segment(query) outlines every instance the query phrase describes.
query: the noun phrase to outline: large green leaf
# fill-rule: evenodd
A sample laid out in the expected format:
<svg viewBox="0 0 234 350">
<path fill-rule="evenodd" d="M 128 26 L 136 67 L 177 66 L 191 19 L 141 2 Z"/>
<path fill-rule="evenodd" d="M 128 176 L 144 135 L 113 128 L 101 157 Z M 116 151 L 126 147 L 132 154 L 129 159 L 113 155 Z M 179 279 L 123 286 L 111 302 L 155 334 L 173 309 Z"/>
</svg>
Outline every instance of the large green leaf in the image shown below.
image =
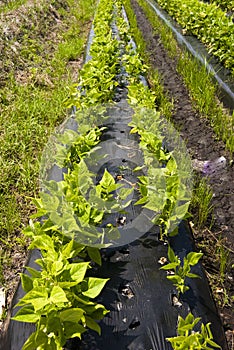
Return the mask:
<svg viewBox="0 0 234 350">
<path fill-rule="evenodd" d="M 84 313 L 84 310 L 80 308 L 71 308 L 60 312 L 60 314 L 59 316 L 61 321 L 64 322 L 69 322 L 78 323 L 82 317 Z"/>
<path fill-rule="evenodd" d="M 165 270 L 175 270 L 176 268 L 179 264 L 180 263 L 174 262 L 172 263 L 170 263 L 161 267 L 160 269 Z"/>
<path fill-rule="evenodd" d="M 41 276 L 41 271 L 39 271 L 33 268 L 27 266 L 26 268 L 29 273 L 31 274 L 32 278 L 40 278 Z"/>
<path fill-rule="evenodd" d="M 106 283 L 109 279 L 103 279 L 99 278 L 89 277 L 86 281 L 87 285 L 86 286 L 87 290 L 83 291 L 82 294 L 88 297 L 93 298 L 94 298 L 99 295 L 101 291 L 105 285 Z"/>
<path fill-rule="evenodd" d="M 56 275 L 60 274 L 65 267 L 67 265 L 64 262 L 60 260 L 61 261 L 57 260 L 59 261 L 54 261 L 52 265 L 51 271 L 52 271 L 54 275 Z"/>
<path fill-rule="evenodd" d="M 93 261 L 99 265 L 101 265 L 102 261 L 101 262 L 101 257 L 100 250 L 94 247 L 88 247 L 86 248 L 89 256 Z"/>
<path fill-rule="evenodd" d="M 36 313 L 35 312 L 34 308 L 32 306 L 28 306 L 28 305 L 19 309 L 19 310 L 14 317 L 11 318 L 14 320 L 24 322 L 35 323 L 40 319 L 40 315 Z"/>
<path fill-rule="evenodd" d="M 50 296 L 50 301 L 54 303 L 55 304 L 61 303 L 65 303 L 69 301 L 68 300 L 66 296 L 66 294 L 63 289 L 59 286 L 54 286 L 52 289 Z"/>
<path fill-rule="evenodd" d="M 178 256 L 177 258 L 173 250 L 169 245 L 168 247 L 168 257 L 170 262 L 178 262 Z"/>
<path fill-rule="evenodd" d="M 87 329 L 83 326 L 80 324 L 72 322 L 65 321 L 63 322 L 64 328 L 64 332 L 67 339 L 68 339 L 76 337 L 81 338 L 81 334 L 85 332 Z"/>
<path fill-rule="evenodd" d="M 193 266 L 196 265 L 203 255 L 203 253 L 190 252 L 186 257 L 188 261 L 189 265 Z"/>
<path fill-rule="evenodd" d="M 44 287 L 36 287 L 30 291 L 21 299 L 17 305 L 18 306 L 24 305 L 27 304 L 32 304 L 36 312 L 37 311 L 41 309 L 46 305 L 49 303 L 48 293 Z"/>
<path fill-rule="evenodd" d="M 32 278 L 27 275 L 23 273 L 20 274 L 21 279 L 22 287 L 25 292 L 29 292 L 33 287 L 33 283 Z"/>
<path fill-rule="evenodd" d="M 29 249 L 35 248 L 47 251 L 54 251 L 54 243 L 53 239 L 49 236 L 45 234 L 43 234 L 39 236 L 36 236 L 30 245 Z"/>
<path fill-rule="evenodd" d="M 89 262 L 83 262 L 81 263 L 72 263 L 69 265 L 69 269 L 71 278 L 71 280 L 76 281 L 78 283 L 82 282 L 85 276 L 87 269 L 89 266 Z"/>
<path fill-rule="evenodd" d="M 42 349 L 46 349 L 46 346 L 48 342 L 48 336 L 41 330 L 37 330 L 39 331 L 34 332 L 30 335 L 28 339 L 25 343 L 22 349 L 23 350 L 33 350 L 38 349 L 39 346 L 41 350 Z M 50 349 L 52 350 L 52 348 Z M 57 348 L 56 350 L 58 350 Z"/>
<path fill-rule="evenodd" d="M 100 184 L 101 187 L 105 189 L 108 189 L 109 192 L 113 191 L 115 188 L 115 181 L 113 177 L 107 170 L 106 168 L 103 175 L 103 176 L 99 184 Z"/>
<path fill-rule="evenodd" d="M 40 195 L 42 202 L 43 208 L 47 210 L 47 212 L 56 211 L 59 205 L 60 201 L 58 197 L 54 195 L 53 196 L 50 194 L 43 192 L 41 192 Z"/>
<path fill-rule="evenodd" d="M 93 321 L 93 318 L 86 316 L 85 315 L 86 326 L 91 329 L 95 331 L 100 335 L 101 335 L 101 329 L 97 322 L 96 323 L 94 319 Z"/>
<path fill-rule="evenodd" d="M 63 246 L 62 249 L 62 257 L 66 259 L 69 259 L 80 253 L 84 248 L 84 246 L 80 245 L 73 240 L 70 240 L 70 242 Z"/>
</svg>

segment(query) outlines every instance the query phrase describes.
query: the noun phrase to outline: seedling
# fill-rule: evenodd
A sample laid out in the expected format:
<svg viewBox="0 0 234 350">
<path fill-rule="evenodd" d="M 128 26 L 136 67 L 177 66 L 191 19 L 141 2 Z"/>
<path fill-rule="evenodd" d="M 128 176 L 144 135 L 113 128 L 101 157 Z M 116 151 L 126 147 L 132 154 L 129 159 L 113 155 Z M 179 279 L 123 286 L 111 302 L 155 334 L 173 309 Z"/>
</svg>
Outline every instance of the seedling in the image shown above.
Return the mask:
<svg viewBox="0 0 234 350">
<path fill-rule="evenodd" d="M 201 257 L 202 257 L 203 253 L 199 253 L 193 252 L 188 253 L 186 257 L 185 256 L 182 263 L 180 259 L 177 255 L 176 255 L 170 246 L 168 246 L 168 260 L 171 262 L 161 267 L 160 269 L 168 271 L 167 279 L 171 281 L 176 288 L 179 294 L 184 293 L 188 290 L 190 286 L 186 285 L 186 279 L 189 278 L 199 278 L 200 276 L 196 274 L 189 272 L 191 271 L 191 267 L 197 264 Z"/>
<path fill-rule="evenodd" d="M 204 350 L 208 350 L 213 348 L 220 349 L 222 348 L 214 342 L 212 333 L 210 327 L 210 323 L 205 324 L 201 323 L 200 330 L 195 331 L 195 326 L 200 322 L 201 318 L 195 318 L 190 312 L 184 320 L 180 315 L 178 318 L 178 326 L 177 331 L 178 335 L 176 337 L 166 338 L 171 344 L 174 350 L 197 350 L 199 349 Z"/>
</svg>

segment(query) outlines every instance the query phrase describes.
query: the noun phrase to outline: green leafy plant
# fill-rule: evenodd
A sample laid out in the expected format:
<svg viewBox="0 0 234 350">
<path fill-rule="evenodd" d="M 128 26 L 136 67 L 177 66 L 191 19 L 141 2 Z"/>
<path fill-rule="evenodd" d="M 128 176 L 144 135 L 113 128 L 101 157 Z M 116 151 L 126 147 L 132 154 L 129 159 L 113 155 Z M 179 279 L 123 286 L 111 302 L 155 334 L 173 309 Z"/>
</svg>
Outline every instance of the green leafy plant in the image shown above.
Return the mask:
<svg viewBox="0 0 234 350">
<path fill-rule="evenodd" d="M 159 224 L 161 228 L 161 236 L 171 234 L 177 234 L 177 223 L 187 215 L 190 199 L 190 192 L 186 185 L 186 181 L 191 175 L 191 167 L 190 160 L 183 145 L 178 138 L 177 147 L 181 147 L 180 158 L 174 156 L 173 152 L 169 152 L 163 144 L 165 141 L 165 136 L 163 136 L 163 131 L 167 130 L 167 137 L 175 142 L 175 134 L 171 128 L 162 119 L 159 113 L 152 108 L 154 97 L 150 93 L 149 89 L 140 83 L 129 85 L 129 96 L 130 102 L 135 110 L 135 114 L 132 121 L 129 125 L 132 127 L 131 133 L 137 133 L 140 137 L 140 146 L 144 153 L 145 163 L 147 167 L 148 179 L 143 185 L 140 178 L 140 189 L 144 189 L 143 198 L 135 204 L 145 204 L 143 206 L 160 214 L 155 216 L 154 223 Z M 142 88 L 140 95 L 137 87 L 141 84 Z M 137 107 L 138 101 L 141 108 Z"/>
<path fill-rule="evenodd" d="M 90 328 L 96 331 L 100 334 L 100 326 L 94 321 L 102 319 L 107 312 L 104 306 L 96 303 L 92 301 L 101 291 L 108 279 L 104 279 L 89 277 L 85 277 L 87 271 L 90 267 L 90 263 L 82 260 L 79 256 L 84 247 L 76 243 L 72 240 L 68 243 L 64 245 L 57 239 L 55 239 L 45 234 L 35 236 L 30 246 L 30 249 L 39 248 L 43 257 L 36 260 L 39 270 L 29 267 L 27 269 L 30 275 L 22 273 L 21 276 L 22 286 L 26 294 L 18 303 L 15 307 L 21 307 L 12 319 L 23 322 L 36 323 L 36 331 L 32 333 L 24 345 L 22 350 L 29 350 L 62 349 L 68 339 L 75 337 L 81 337 L 81 334 Z M 75 262 L 71 261 L 78 256 L 79 261 Z"/>
<path fill-rule="evenodd" d="M 65 167 L 69 167 L 70 170 L 74 163 L 77 163 L 89 153 L 100 141 L 100 137 L 104 128 L 99 128 L 94 126 L 90 131 L 91 124 L 88 131 L 83 133 L 78 133 L 72 130 L 65 130 L 63 134 L 58 135 L 57 138 L 58 142 L 56 144 L 56 153 L 55 157 L 57 165 L 62 168 Z"/>
<path fill-rule="evenodd" d="M 178 321 L 178 326 L 177 330 L 178 336 L 174 337 L 168 338 L 167 339 L 171 344 L 174 350 L 195 350 L 202 349 L 200 350 L 218 349 L 222 349 L 219 345 L 214 342 L 212 333 L 210 327 L 210 323 L 205 324 L 201 323 L 200 330 L 195 330 L 196 325 L 200 322 L 201 318 L 195 318 L 190 312 L 184 320 L 180 315 Z"/>
<path fill-rule="evenodd" d="M 207 72 L 207 67 L 202 65 L 194 58 L 179 47 L 175 39 L 171 30 L 163 21 L 159 19 L 154 10 L 149 3 L 142 0 L 138 0 L 138 3 L 142 8 L 153 27 L 155 32 L 159 35 L 161 40 L 169 55 L 175 62 L 178 71 L 182 76 L 190 92 L 195 108 L 198 109 L 202 116 L 210 120 L 211 125 L 218 138 L 222 139 L 225 143 L 227 148 L 232 152 L 234 149 L 234 135 L 228 131 L 233 129 L 234 118 L 234 114 L 224 109 L 217 98 L 218 94 L 218 88 L 212 80 L 212 74 Z M 131 25 L 131 31 L 138 46 L 144 47 L 141 53 L 146 57 L 146 61 L 150 68 L 147 73 L 148 80 L 151 88 L 156 94 L 155 104 L 162 113 L 169 118 L 171 117 L 173 105 L 173 101 L 169 101 L 163 88 L 162 82 L 162 78 L 150 64 L 149 53 L 145 52 L 145 48 L 146 44 L 138 27 L 136 17 L 130 5 L 129 0 L 125 0 L 124 2 Z"/>
<path fill-rule="evenodd" d="M 162 270 L 164 270 L 168 271 L 167 279 L 171 281 L 176 288 L 179 294 L 184 293 L 188 290 L 190 286 L 186 285 L 186 279 L 189 278 L 196 278 L 200 277 L 199 275 L 192 273 L 191 272 L 191 267 L 197 264 L 198 262 L 201 258 L 203 254 L 204 253 L 200 253 L 192 252 L 188 253 L 186 257 L 184 257 L 183 262 L 180 259 L 174 252 L 170 246 L 168 246 L 168 257 L 169 263 L 161 267 Z"/>
<path fill-rule="evenodd" d="M 128 75 L 128 100 L 135 113 L 132 120 L 129 124 L 132 128 L 130 133 L 137 133 L 140 138 L 140 142 L 139 146 L 143 150 L 145 162 L 147 169 L 147 177 L 141 177 L 138 185 L 142 197 L 135 205 L 143 204 L 145 208 L 149 209 L 155 212 L 154 223 L 159 224 L 161 229 L 161 236 L 166 235 L 170 232 L 175 234 L 177 230 L 175 223 L 184 218 L 188 212 L 189 200 L 190 197 L 185 185 L 186 179 L 191 174 L 190 161 L 186 154 L 185 148 L 180 153 L 184 155 L 184 159 L 179 159 L 174 156 L 173 152 L 169 152 L 163 144 L 165 141 L 165 137 L 164 133 L 166 128 L 168 134 L 173 134 L 173 132 L 160 116 L 160 112 L 156 111 L 156 95 L 145 85 L 141 79 L 140 73 L 147 73 L 148 67 L 144 64 L 140 53 L 135 51 L 130 42 L 128 36 L 124 31 L 124 39 L 127 40 L 125 48 L 126 54 L 122 56 L 122 63 Z M 182 144 L 178 139 L 177 146 Z M 180 203 L 177 202 L 179 197 Z"/>
<path fill-rule="evenodd" d="M 173 0 L 169 1 L 163 0 L 159 0 L 158 2 L 160 6 L 167 10 L 170 15 L 187 31 L 198 37 L 208 48 L 209 52 L 217 56 L 224 65 L 231 70 L 232 74 L 234 74 L 234 59 L 231 53 L 232 44 L 234 36 L 234 26 L 231 18 L 228 18 L 224 12 L 214 4 L 207 3 L 196 0 L 179 0 L 181 1 Z M 214 24 L 211 27 L 210 23 Z"/>
<path fill-rule="evenodd" d="M 78 108 L 84 108 L 98 104 L 111 102 L 114 95 L 115 89 L 118 84 L 116 77 L 119 71 L 119 42 L 113 35 L 111 27 L 111 24 L 114 19 L 113 8 L 113 1 L 108 1 L 104 0 L 99 3 L 94 20 L 94 31 L 95 35 L 90 48 L 90 54 L 92 59 L 85 63 L 80 73 L 79 83 L 71 87 L 70 91 L 70 95 L 66 103 L 67 107 L 75 106 Z"/>
</svg>

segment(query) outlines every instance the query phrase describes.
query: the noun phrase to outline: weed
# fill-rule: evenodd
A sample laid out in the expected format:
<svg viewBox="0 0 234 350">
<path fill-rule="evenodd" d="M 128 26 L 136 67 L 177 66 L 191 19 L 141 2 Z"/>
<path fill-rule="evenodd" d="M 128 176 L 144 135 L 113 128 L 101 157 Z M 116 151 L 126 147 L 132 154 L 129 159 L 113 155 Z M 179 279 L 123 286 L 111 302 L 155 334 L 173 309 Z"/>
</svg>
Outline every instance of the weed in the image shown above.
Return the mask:
<svg viewBox="0 0 234 350">
<path fill-rule="evenodd" d="M 229 258 L 229 251 L 225 249 L 226 248 L 222 245 L 221 238 L 220 239 L 220 244 L 216 246 L 216 253 L 218 258 L 219 264 L 219 272 L 221 283 L 223 283 L 224 282 L 227 270 Z"/>
<path fill-rule="evenodd" d="M 218 103 L 217 97 L 218 85 L 212 82 L 212 75 L 207 73 L 206 66 L 202 65 L 198 62 L 191 58 L 191 55 L 187 53 L 183 53 L 180 57 L 178 61 L 177 69 L 179 73 L 183 76 L 185 83 L 189 90 L 193 100 L 194 107 L 199 110 L 202 116 L 210 120 L 211 125 L 213 128 L 217 136 L 225 142 L 227 147 L 230 151 L 234 151 L 234 140 L 233 133 L 230 133 L 230 130 L 233 130 L 234 119 L 234 115 L 230 115 L 226 109 L 225 111 L 220 103 Z"/>
<path fill-rule="evenodd" d="M 148 80 L 152 90 L 155 94 L 156 98 L 155 101 L 157 109 L 159 110 L 161 114 L 165 116 L 168 120 L 171 120 L 172 113 L 173 107 L 173 101 L 170 101 L 170 98 L 169 98 L 167 93 L 164 91 L 162 77 L 161 79 L 160 75 L 156 69 L 151 69 L 149 75 Z"/>
<path fill-rule="evenodd" d="M 192 198 L 191 203 L 191 207 L 190 205 L 191 210 L 195 212 L 194 216 L 195 224 L 199 229 L 203 228 L 207 223 L 208 218 L 212 215 L 213 209 L 211 202 L 213 195 L 213 193 L 207 179 L 205 178 L 198 178 L 196 183 L 195 184 Z"/>
</svg>

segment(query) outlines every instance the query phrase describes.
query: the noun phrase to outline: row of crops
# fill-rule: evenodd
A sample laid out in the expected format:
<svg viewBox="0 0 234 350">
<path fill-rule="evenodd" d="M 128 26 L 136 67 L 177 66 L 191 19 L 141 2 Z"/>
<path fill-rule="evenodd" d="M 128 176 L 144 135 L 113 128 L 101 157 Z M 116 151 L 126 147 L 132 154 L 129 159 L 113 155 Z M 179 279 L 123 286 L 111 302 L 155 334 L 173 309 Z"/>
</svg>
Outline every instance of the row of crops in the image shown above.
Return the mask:
<svg viewBox="0 0 234 350">
<path fill-rule="evenodd" d="M 195 102 L 194 106 L 202 116 L 208 119 L 218 139 L 222 139 L 226 145 L 226 148 L 230 150 L 232 154 L 234 148 L 233 137 L 233 133 L 229 133 L 233 128 L 234 116 L 232 110 L 233 103 L 232 80 L 232 76 L 227 72 L 223 73 L 221 64 L 213 66 L 209 61 L 209 57 L 202 46 L 202 54 L 200 54 L 199 49 L 197 45 L 198 41 L 188 39 L 184 35 L 183 40 L 189 52 L 185 52 L 177 43 L 171 31 L 167 26 L 171 27 L 173 32 L 177 35 L 180 31 L 171 21 L 169 15 L 165 18 L 161 8 L 151 1 L 138 0 L 137 2 L 143 11 L 156 32 L 161 33 L 163 44 L 169 54 L 176 58 L 176 69 L 183 78 L 185 84 L 190 92 L 192 98 Z M 135 37 L 140 39 L 137 41 L 142 44 L 142 39 L 139 35 L 135 18 L 133 21 L 136 34 Z M 222 97 L 226 96 L 227 99 L 224 103 L 228 109 L 224 109 L 222 104 L 218 101 L 216 96 Z M 222 90 L 222 86 L 225 86 L 225 91 Z M 181 41 L 182 35 L 177 40 Z M 159 14 L 160 20 L 156 19 Z M 202 65 L 198 64 L 201 59 Z M 160 29 L 166 27 L 165 31 Z M 214 83 L 214 81 L 219 82 L 219 84 Z M 212 79 L 214 75 L 215 79 Z"/>
<path fill-rule="evenodd" d="M 204 43 L 207 47 L 209 52 L 215 56 L 223 63 L 226 68 L 230 69 L 233 76 L 234 74 L 234 49 L 233 45 L 234 39 L 234 24 L 231 16 L 227 16 L 223 10 L 214 3 L 209 3 L 198 0 L 177 1 L 173 0 L 168 1 L 164 0 L 157 0 L 158 4 L 164 9 L 183 27 L 184 31 L 188 35 L 194 35 Z"/>
<path fill-rule="evenodd" d="M 207 2 L 213 3 L 219 6 L 224 10 L 229 11 L 234 11 L 234 6 L 233 1 L 227 0 L 211 0 Z"/>
<path fill-rule="evenodd" d="M 19 310 L 13 319 L 17 321 L 35 323 L 36 329 L 23 346 L 23 350 L 44 349 L 63 349 L 68 339 L 76 337 L 81 338 L 83 333 L 90 329 L 102 334 L 98 323 L 108 312 L 104 306 L 94 301 L 108 282 L 108 279 L 92 277 L 92 266 L 102 265 L 100 249 L 109 247 L 121 237 L 118 226 L 107 220 L 113 211 L 121 213 L 133 192 L 139 199 L 133 204 L 142 206 L 153 213 L 152 224 L 160 225 L 160 239 L 168 245 L 168 256 L 165 260 L 161 269 L 174 272 L 167 276 L 177 290 L 178 300 L 188 288 L 187 279 L 199 277 L 191 271 L 191 267 L 197 264 L 201 257 L 201 253 L 191 252 L 181 261 L 169 244 L 169 235 L 177 235 L 177 224 L 187 215 L 190 199 L 190 186 L 191 164 L 182 142 L 179 155 L 167 149 L 168 141 L 165 134 L 170 134 L 169 141 L 175 138 L 174 143 L 178 146 L 180 142 L 179 138 L 155 109 L 156 97 L 144 83 L 140 76 L 147 72 L 148 67 L 143 63 L 140 53 L 136 51 L 131 41 L 130 29 L 123 12 L 124 1 L 100 0 L 93 24 L 95 33 L 90 50 L 91 59 L 81 69 L 78 83 L 71 91 L 70 97 L 67 101 L 67 107 L 76 107 L 76 112 L 73 118 L 79 127 L 78 131 L 64 129 L 52 138 L 54 154 L 51 155 L 51 143 L 45 152 L 41 173 L 43 190 L 40 194 L 40 198 L 34 200 L 37 212 L 24 232 L 31 240 L 30 249 L 40 249 L 42 257 L 36 261 L 39 270 L 27 266 L 28 274 L 21 274 L 21 282 L 26 295 L 18 302 Z M 128 102 L 134 112 L 130 125 L 131 129 L 130 133 L 137 135 L 145 164 L 134 169 L 136 173 L 147 167 L 146 174 L 138 176 L 138 184 L 132 184 L 126 189 L 121 181 L 121 173 L 116 178 L 105 168 L 100 179 L 95 183 L 95 176 L 88 167 L 88 163 L 94 156 L 105 132 L 108 119 L 108 104 L 112 105 L 117 90 L 120 86 L 126 90 Z M 200 319 L 189 313 L 184 319 L 179 316 L 178 331 L 179 336 L 168 339 L 174 349 L 191 348 L 221 348 L 214 342 L 209 324 L 202 324 L 198 332 L 192 331 Z M 48 159 L 60 169 L 68 169 L 62 181 L 54 181 L 47 177 L 49 170 L 44 168 L 51 164 Z M 105 227 L 101 226 L 105 218 Z"/>
</svg>

